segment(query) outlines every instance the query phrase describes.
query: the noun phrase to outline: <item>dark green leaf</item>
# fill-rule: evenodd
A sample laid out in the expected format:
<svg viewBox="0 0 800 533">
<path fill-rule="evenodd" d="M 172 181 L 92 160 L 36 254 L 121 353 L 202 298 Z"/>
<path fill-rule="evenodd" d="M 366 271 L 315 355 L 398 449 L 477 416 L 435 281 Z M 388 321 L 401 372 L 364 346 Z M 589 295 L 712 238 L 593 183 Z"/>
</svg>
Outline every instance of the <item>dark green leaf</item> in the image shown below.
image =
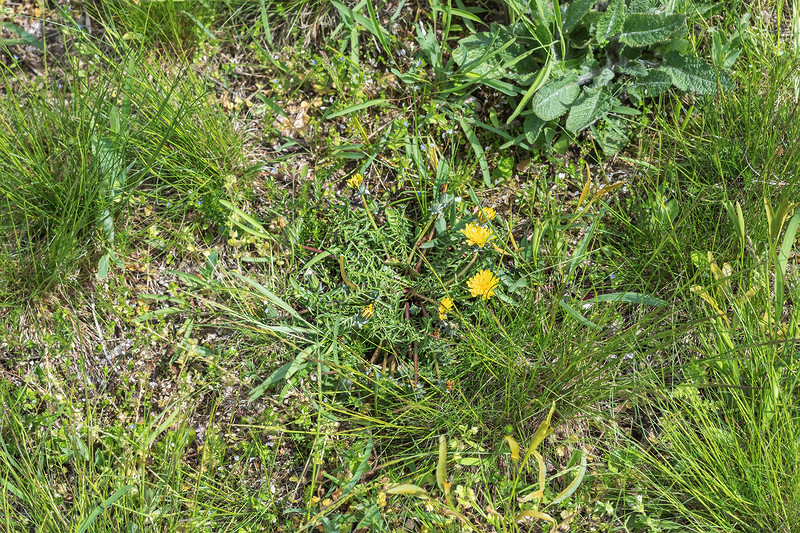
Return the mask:
<svg viewBox="0 0 800 533">
<path fill-rule="evenodd" d="M 526 118 L 523 126 L 525 138 L 529 144 L 534 144 L 539 136 L 545 123 L 545 121 L 538 117 L 535 113 L 531 113 Z"/>
<path fill-rule="evenodd" d="M 615 75 L 614 71 L 608 68 L 604 68 L 592 79 L 592 86 L 596 88 L 606 86 L 613 81 L 616 75 Z"/>
<path fill-rule="evenodd" d="M 622 31 L 625 20 L 625 0 L 612 0 L 604 13 L 596 24 L 595 33 L 596 40 L 600 44 L 605 44 L 613 37 Z"/>
<path fill-rule="evenodd" d="M 564 34 L 571 32 L 582 20 L 596 0 L 572 0 L 566 4 L 564 14 L 562 18 L 562 30 Z"/>
<path fill-rule="evenodd" d="M 574 134 L 584 129 L 604 116 L 612 106 L 618 103 L 614 97 L 606 90 L 601 88 L 594 88 L 590 89 L 585 89 L 582 95 L 575 102 L 571 108 L 566 123 L 566 129 Z"/>
<path fill-rule="evenodd" d="M 644 13 L 635 13 L 628 16 L 624 24 L 620 38 L 620 42 L 633 47 L 645 47 L 668 40 L 670 36 L 684 25 L 685 21 L 684 15 L 678 14 L 664 16 L 656 14 Z"/>
<path fill-rule="evenodd" d="M 629 97 L 636 104 L 640 103 L 643 99 L 657 96 L 668 90 L 672 83 L 670 76 L 666 73 L 660 70 L 651 69 L 646 76 L 639 78 L 627 86 L 627 92 Z"/>
<path fill-rule="evenodd" d="M 630 0 L 628 7 L 628 13 L 643 13 L 648 12 L 652 9 L 658 5 L 658 0 Z"/>
<path fill-rule="evenodd" d="M 673 52 L 665 57 L 661 69 L 670 76 L 674 85 L 683 91 L 692 92 L 708 95 L 715 94 L 720 86 L 725 91 L 733 90 L 734 86 L 732 79 L 724 72 L 717 72 L 711 65 L 696 57 L 683 55 Z"/>
<path fill-rule="evenodd" d="M 580 92 L 580 88 L 577 82 L 577 76 L 574 74 L 567 75 L 550 81 L 541 88 L 534 98 L 533 108 L 536 114 L 544 121 L 554 120 L 562 116 L 568 109 L 578 96 Z"/>
<path fill-rule="evenodd" d="M 616 71 L 621 74 L 637 77 L 642 77 L 647 75 L 648 70 L 642 62 L 638 60 L 629 61 L 626 65 L 618 65 L 614 67 Z"/>
</svg>

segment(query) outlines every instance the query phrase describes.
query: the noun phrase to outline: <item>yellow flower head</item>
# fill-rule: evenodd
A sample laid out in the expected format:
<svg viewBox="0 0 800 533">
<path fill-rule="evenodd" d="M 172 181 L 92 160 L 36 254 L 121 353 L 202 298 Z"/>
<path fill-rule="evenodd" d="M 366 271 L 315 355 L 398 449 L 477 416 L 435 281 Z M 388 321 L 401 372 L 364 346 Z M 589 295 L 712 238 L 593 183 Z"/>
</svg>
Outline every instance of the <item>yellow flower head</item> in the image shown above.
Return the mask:
<svg viewBox="0 0 800 533">
<path fill-rule="evenodd" d="M 358 173 L 353 176 L 347 180 L 347 186 L 352 189 L 356 189 L 360 187 L 363 183 L 364 179 L 362 173 Z"/>
<path fill-rule="evenodd" d="M 494 238 L 494 236 L 491 229 L 470 222 L 461 232 L 467 239 L 466 243 L 469 245 L 475 245 L 483 248 L 486 243 Z"/>
<path fill-rule="evenodd" d="M 438 309 L 439 317 L 440 321 L 444 321 L 447 317 L 447 313 L 452 312 L 454 303 L 452 299 L 448 297 L 445 297 L 440 300 L 440 304 Z"/>
<path fill-rule="evenodd" d="M 361 309 L 361 316 L 365 319 L 369 319 L 373 316 L 374 312 L 374 304 L 369 304 L 369 305 Z"/>
<path fill-rule="evenodd" d="M 496 218 L 496 212 L 494 208 L 488 207 L 481 207 L 478 214 L 479 218 L 482 222 L 485 222 L 493 220 Z"/>
<path fill-rule="evenodd" d="M 487 300 L 494 295 L 494 289 L 498 286 L 500 279 L 490 270 L 483 270 L 468 280 L 467 283 L 469 289 L 472 297 L 476 297 L 481 296 L 482 300 Z"/>
</svg>

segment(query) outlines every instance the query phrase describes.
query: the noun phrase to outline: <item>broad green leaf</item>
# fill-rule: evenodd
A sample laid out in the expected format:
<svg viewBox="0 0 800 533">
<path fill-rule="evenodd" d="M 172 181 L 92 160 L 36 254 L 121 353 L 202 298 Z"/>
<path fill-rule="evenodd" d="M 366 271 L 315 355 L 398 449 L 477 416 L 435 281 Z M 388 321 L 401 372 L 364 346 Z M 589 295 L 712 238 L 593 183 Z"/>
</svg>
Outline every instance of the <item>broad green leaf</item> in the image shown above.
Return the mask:
<svg viewBox="0 0 800 533">
<path fill-rule="evenodd" d="M 628 4 L 628 13 L 642 13 L 647 12 L 658 5 L 659 0 L 630 0 Z"/>
<path fill-rule="evenodd" d="M 605 130 L 599 131 L 593 126 L 590 127 L 595 138 L 600 144 L 604 154 L 608 156 L 614 155 L 625 147 L 628 143 L 627 128 L 627 123 L 620 119 L 614 117 L 608 116 L 605 121 Z"/>
<path fill-rule="evenodd" d="M 672 83 L 671 77 L 666 73 L 660 70 L 650 69 L 646 75 L 638 78 L 627 86 L 626 90 L 629 96 L 637 103 L 645 98 L 650 98 L 658 96 L 668 90 Z"/>
<path fill-rule="evenodd" d="M 541 132 L 545 122 L 534 113 L 530 113 L 526 118 L 523 126 L 524 136 L 527 142 L 531 144 L 535 143 Z"/>
<path fill-rule="evenodd" d="M 564 14 L 562 18 L 562 31 L 566 34 L 572 31 L 582 20 L 596 0 L 573 0 L 566 3 Z"/>
<path fill-rule="evenodd" d="M 626 19 L 620 37 L 620 42 L 633 47 L 645 47 L 668 40 L 670 36 L 684 25 L 685 21 L 684 15 L 678 14 L 666 16 L 649 13 L 635 13 L 629 15 Z"/>
<path fill-rule="evenodd" d="M 715 94 L 720 86 L 725 91 L 733 90 L 734 86 L 732 79 L 725 73 L 716 71 L 713 66 L 698 58 L 673 52 L 665 56 L 663 63 L 660 69 L 669 75 L 674 85 L 684 91 L 708 95 Z"/>
<path fill-rule="evenodd" d="M 639 60 L 633 60 L 624 65 L 618 65 L 614 67 L 615 71 L 621 74 L 637 77 L 643 77 L 648 74 L 648 70 L 644 64 Z"/>
<path fill-rule="evenodd" d="M 345 487 L 339 497 L 340 499 L 347 495 L 357 484 L 364 473 L 371 457 L 373 446 L 373 441 L 370 437 L 364 451 L 362 460 L 358 467 L 354 473 L 352 478 Z"/>
<path fill-rule="evenodd" d="M 788 223 L 786 231 L 784 235 L 783 241 L 778 253 L 778 258 L 776 264 L 776 281 L 775 285 L 776 299 L 776 319 L 779 320 L 783 312 L 784 292 L 784 280 L 788 265 L 789 256 L 793 247 L 797 231 L 800 224 L 800 212 L 797 212 Z"/>
<path fill-rule="evenodd" d="M 605 115 L 617 101 L 608 91 L 602 88 L 584 89 L 583 94 L 575 101 L 570 110 L 566 123 L 566 129 L 574 134 L 584 129 Z"/>
<path fill-rule="evenodd" d="M 595 36 L 598 43 L 602 45 L 609 42 L 609 40 L 622 31 L 625 20 L 625 0 L 612 0 L 607 7 L 605 12 L 598 21 L 595 28 Z"/>
<path fill-rule="evenodd" d="M 533 108 L 535 112 L 542 120 L 547 121 L 554 120 L 566 113 L 570 106 L 578 97 L 581 89 L 577 83 L 577 76 L 574 74 L 567 75 L 550 81 L 541 88 L 534 98 Z"/>
<path fill-rule="evenodd" d="M 110 264 L 110 257 L 109 253 L 105 253 L 100 259 L 98 263 L 98 279 L 102 281 L 106 279 L 108 275 L 108 272 Z"/>
<path fill-rule="evenodd" d="M 169 413 L 156 429 L 151 432 L 153 426 L 154 426 L 158 419 L 151 421 L 143 435 L 147 435 L 144 445 L 144 449 L 149 449 L 162 433 L 175 423 L 176 418 L 181 414 L 181 411 L 176 404 L 172 404 L 169 411 L 164 411 L 162 414 L 169 412 Z"/>
<path fill-rule="evenodd" d="M 264 298 L 274 305 L 282 309 L 294 318 L 298 319 L 307 324 L 307 323 L 297 312 L 291 305 L 280 298 L 275 294 L 259 283 L 249 277 L 239 274 L 236 272 L 232 272 L 233 275 L 251 286 L 264 296 Z"/>
<path fill-rule="evenodd" d="M 504 77 L 517 80 L 530 79 L 535 73 L 540 74 L 540 63 L 534 56 L 537 48 L 520 43 L 512 28 L 493 24 L 490 31 L 477 33 L 464 38 L 459 41 L 459 45 L 453 53 L 453 59 L 468 76 L 480 76 L 480 82 L 484 83 Z M 531 84 L 529 81 L 523 85 Z"/>
<path fill-rule="evenodd" d="M 459 122 L 470 145 L 477 159 L 482 172 L 484 185 L 490 188 L 491 184 L 491 178 L 487 162 L 483 148 L 476 134 L 467 121 L 462 117 Z"/>
<path fill-rule="evenodd" d="M 463 9 L 459 9 L 448 6 L 431 5 L 431 8 L 434 13 L 439 12 L 445 13 L 448 17 L 458 16 L 467 20 L 474 21 L 474 22 L 483 23 L 483 20 L 479 17 L 472 13 Z"/>
<path fill-rule="evenodd" d="M 596 88 L 608 86 L 614 80 L 616 76 L 615 72 L 611 69 L 607 68 L 602 68 L 599 73 L 593 77 L 592 83 L 592 87 Z"/>
</svg>

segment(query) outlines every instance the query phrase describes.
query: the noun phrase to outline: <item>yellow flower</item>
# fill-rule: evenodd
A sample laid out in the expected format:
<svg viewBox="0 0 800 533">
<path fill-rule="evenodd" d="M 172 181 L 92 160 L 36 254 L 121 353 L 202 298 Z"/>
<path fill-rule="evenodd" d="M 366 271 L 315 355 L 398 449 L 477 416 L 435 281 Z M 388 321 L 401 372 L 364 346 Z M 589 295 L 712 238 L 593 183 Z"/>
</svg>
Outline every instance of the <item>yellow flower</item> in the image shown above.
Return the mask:
<svg viewBox="0 0 800 533">
<path fill-rule="evenodd" d="M 496 212 L 494 208 L 488 207 L 481 207 L 478 214 L 479 218 L 482 222 L 485 222 L 493 220 L 496 218 Z"/>
<path fill-rule="evenodd" d="M 374 312 L 374 304 L 369 304 L 369 305 L 363 308 L 362 307 L 361 313 L 362 317 L 367 320 L 373 316 Z"/>
<path fill-rule="evenodd" d="M 347 186 L 353 189 L 359 188 L 363 183 L 364 179 L 362 173 L 358 173 L 353 176 L 347 180 Z"/>
<path fill-rule="evenodd" d="M 468 280 L 467 283 L 472 297 L 476 297 L 481 296 L 482 300 L 487 300 L 494 295 L 494 290 L 500 282 L 499 278 L 490 270 L 483 270 Z"/>
<path fill-rule="evenodd" d="M 445 297 L 440 300 L 440 304 L 438 309 L 439 317 L 440 321 L 444 321 L 447 317 L 447 313 L 452 312 L 454 303 L 452 299 L 448 297 Z"/>
<path fill-rule="evenodd" d="M 466 243 L 469 245 L 475 245 L 483 248 L 486 243 L 494 238 L 494 236 L 491 229 L 473 223 L 469 223 L 461 232 L 467 239 Z"/>
</svg>

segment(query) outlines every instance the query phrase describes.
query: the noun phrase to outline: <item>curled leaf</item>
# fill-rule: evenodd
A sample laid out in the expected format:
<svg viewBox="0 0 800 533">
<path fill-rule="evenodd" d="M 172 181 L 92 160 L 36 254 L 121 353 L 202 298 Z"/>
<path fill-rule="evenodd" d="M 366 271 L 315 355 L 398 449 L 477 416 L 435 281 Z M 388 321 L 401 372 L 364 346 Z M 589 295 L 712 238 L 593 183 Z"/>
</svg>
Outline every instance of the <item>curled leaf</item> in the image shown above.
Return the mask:
<svg viewBox="0 0 800 533">
<path fill-rule="evenodd" d="M 512 461 L 514 462 L 515 466 L 519 463 L 519 446 L 515 439 L 510 436 L 505 436 L 505 439 L 509 444 Z"/>
<path fill-rule="evenodd" d="M 573 494 L 582 481 L 584 477 L 587 467 L 586 454 L 579 450 L 575 452 L 580 455 L 580 466 L 577 474 L 573 481 L 563 490 L 555 498 L 550 505 L 558 504 Z"/>
<path fill-rule="evenodd" d="M 554 519 L 550 515 L 546 513 L 532 510 L 521 511 L 516 517 L 514 521 L 518 522 L 526 517 L 531 517 L 549 522 L 555 525 L 556 523 Z"/>
</svg>

